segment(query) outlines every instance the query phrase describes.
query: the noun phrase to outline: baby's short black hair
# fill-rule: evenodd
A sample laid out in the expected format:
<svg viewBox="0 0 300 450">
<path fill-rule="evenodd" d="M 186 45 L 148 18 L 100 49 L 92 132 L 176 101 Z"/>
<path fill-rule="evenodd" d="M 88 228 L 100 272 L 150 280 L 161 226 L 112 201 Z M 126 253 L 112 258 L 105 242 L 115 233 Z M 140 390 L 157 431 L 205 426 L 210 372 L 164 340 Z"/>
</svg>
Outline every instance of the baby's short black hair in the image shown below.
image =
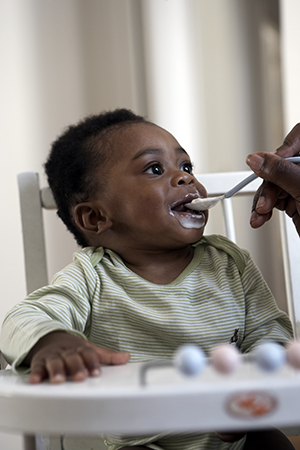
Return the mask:
<svg viewBox="0 0 300 450">
<path fill-rule="evenodd" d="M 132 123 L 149 123 L 144 117 L 136 115 L 131 111 L 127 109 L 117 109 L 113 111 L 104 112 L 98 115 L 93 115 L 86 118 L 77 124 L 69 127 L 52 145 L 51 150 L 45 165 L 45 171 L 58 209 L 57 213 L 68 229 L 74 236 L 78 244 L 83 247 L 89 245 L 84 236 L 76 225 L 72 216 L 72 208 L 81 202 L 87 201 L 92 194 L 98 189 L 98 183 L 94 176 L 96 169 L 109 158 L 108 151 L 108 141 L 107 137 L 110 132 Z"/>
</svg>

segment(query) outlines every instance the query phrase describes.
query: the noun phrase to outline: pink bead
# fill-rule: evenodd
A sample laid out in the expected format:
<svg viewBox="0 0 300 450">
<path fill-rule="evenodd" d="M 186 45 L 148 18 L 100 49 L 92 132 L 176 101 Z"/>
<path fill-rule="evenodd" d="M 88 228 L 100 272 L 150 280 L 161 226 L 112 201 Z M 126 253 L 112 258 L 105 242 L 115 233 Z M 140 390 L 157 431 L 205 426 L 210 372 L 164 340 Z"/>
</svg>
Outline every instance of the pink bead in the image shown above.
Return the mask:
<svg viewBox="0 0 300 450">
<path fill-rule="evenodd" d="M 220 373 L 227 374 L 231 373 L 236 370 L 236 369 L 240 363 L 240 354 L 236 347 L 228 344 L 222 344 L 213 349 L 211 356 L 212 363 L 215 369 Z"/>
<path fill-rule="evenodd" d="M 300 342 L 296 341 L 291 341 L 286 347 L 286 352 L 287 362 L 293 367 L 297 369 L 300 369 Z"/>
</svg>

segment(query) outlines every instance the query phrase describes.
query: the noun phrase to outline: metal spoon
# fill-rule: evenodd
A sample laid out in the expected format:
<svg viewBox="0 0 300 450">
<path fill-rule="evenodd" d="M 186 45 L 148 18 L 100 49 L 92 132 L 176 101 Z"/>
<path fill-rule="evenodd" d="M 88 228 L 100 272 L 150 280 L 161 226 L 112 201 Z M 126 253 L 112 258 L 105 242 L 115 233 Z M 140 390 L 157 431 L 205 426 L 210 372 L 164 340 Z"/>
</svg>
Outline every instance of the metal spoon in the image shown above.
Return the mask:
<svg viewBox="0 0 300 450">
<path fill-rule="evenodd" d="M 190 209 L 198 211 L 201 211 L 209 209 L 213 207 L 220 201 L 226 198 L 230 198 L 234 195 L 244 187 L 258 177 L 255 173 L 254 173 L 243 180 L 227 192 L 220 196 L 204 198 L 196 198 L 191 202 L 186 204 L 185 206 Z M 297 157 L 292 157 L 286 158 L 286 160 L 295 163 L 300 163 L 300 156 L 295 156 Z"/>
</svg>

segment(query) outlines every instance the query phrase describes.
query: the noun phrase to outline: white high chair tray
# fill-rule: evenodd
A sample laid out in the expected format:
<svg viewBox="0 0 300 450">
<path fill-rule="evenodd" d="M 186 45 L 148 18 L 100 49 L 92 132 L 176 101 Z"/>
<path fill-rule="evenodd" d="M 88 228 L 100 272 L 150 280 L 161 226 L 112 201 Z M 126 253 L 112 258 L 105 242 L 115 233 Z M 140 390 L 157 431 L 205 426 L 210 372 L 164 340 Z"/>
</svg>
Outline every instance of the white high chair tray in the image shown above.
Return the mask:
<svg viewBox="0 0 300 450">
<path fill-rule="evenodd" d="M 184 377 L 172 367 L 150 369 L 146 377 L 147 381 L 146 386 L 140 386 L 140 362 L 121 366 L 102 367 L 102 377 L 89 379 L 80 383 L 69 382 L 59 385 L 50 385 L 47 381 L 39 385 L 29 385 L 28 376 L 14 375 L 10 370 L 0 371 L 0 428 L 8 432 L 61 434 L 92 435 L 108 432 L 122 434 L 140 434 L 164 432 L 190 432 L 238 430 L 255 429 L 272 426 L 281 427 L 300 425 L 300 373 L 286 365 L 275 374 L 264 374 L 250 363 L 244 363 L 233 375 L 220 375 L 211 366 L 207 366 L 202 374 L 192 377 Z"/>
</svg>

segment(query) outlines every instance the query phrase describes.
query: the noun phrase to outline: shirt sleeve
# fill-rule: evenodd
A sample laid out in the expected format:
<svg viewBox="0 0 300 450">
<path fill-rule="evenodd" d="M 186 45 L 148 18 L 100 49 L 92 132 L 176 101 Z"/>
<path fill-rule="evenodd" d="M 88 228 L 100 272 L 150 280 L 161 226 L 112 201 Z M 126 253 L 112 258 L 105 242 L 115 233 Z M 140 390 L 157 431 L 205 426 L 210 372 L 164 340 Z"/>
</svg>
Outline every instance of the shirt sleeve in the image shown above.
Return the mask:
<svg viewBox="0 0 300 450">
<path fill-rule="evenodd" d="M 279 309 L 275 300 L 271 292 L 260 271 L 249 255 L 245 269 L 241 276 L 245 294 L 246 310 L 244 338 L 241 347 L 241 352 L 250 352 L 258 345 L 264 341 L 274 341 L 284 345 L 288 343 L 293 337 L 293 331 L 291 322 L 287 314 Z"/>
<path fill-rule="evenodd" d="M 15 306 L 6 316 L 2 326 L 1 335 L 1 350 L 6 360 L 15 369 L 20 365 L 27 354 L 40 338 L 53 331 L 65 331 L 76 335 L 86 339 L 85 332 L 89 322 L 90 313 L 91 309 L 92 297 L 97 289 L 98 280 L 95 272 L 91 266 L 89 272 L 90 275 L 87 281 L 86 272 L 86 268 L 78 261 L 76 261 L 55 275 L 51 285 L 41 288 L 31 294 L 23 301 Z"/>
</svg>

